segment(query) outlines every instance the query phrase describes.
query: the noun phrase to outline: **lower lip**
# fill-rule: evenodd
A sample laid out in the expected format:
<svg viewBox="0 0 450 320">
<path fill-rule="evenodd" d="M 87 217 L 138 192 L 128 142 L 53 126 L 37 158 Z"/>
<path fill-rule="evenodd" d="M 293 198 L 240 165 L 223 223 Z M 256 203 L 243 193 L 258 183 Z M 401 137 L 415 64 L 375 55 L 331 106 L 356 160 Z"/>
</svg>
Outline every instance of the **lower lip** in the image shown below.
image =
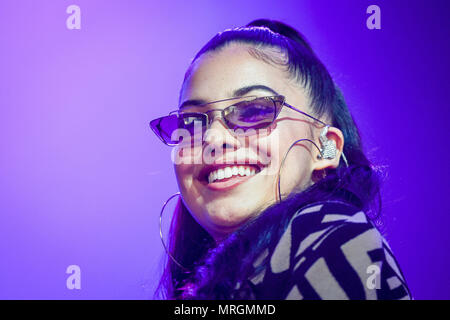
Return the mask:
<svg viewBox="0 0 450 320">
<path fill-rule="evenodd" d="M 224 181 L 217 181 L 210 183 L 205 182 L 206 187 L 212 190 L 214 190 L 219 191 L 217 190 L 223 191 L 232 189 L 245 182 L 257 175 L 256 173 L 255 175 L 249 176 L 235 176 L 228 180 Z"/>
</svg>

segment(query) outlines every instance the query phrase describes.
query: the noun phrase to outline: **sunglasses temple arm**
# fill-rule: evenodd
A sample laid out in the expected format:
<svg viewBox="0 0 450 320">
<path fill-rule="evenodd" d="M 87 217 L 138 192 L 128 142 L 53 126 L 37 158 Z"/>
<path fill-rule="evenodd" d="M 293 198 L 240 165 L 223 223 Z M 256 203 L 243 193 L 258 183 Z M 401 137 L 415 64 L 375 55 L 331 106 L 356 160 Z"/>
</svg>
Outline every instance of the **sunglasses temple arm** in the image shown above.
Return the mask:
<svg viewBox="0 0 450 320">
<path fill-rule="evenodd" d="M 317 121 L 322 124 L 324 125 L 328 125 L 327 124 L 320 120 L 300 110 L 290 105 L 285 102 L 284 101 L 284 105 L 291 109 L 293 109 L 293 110 L 298 112 L 308 117 L 313 119 L 313 120 Z"/>
</svg>

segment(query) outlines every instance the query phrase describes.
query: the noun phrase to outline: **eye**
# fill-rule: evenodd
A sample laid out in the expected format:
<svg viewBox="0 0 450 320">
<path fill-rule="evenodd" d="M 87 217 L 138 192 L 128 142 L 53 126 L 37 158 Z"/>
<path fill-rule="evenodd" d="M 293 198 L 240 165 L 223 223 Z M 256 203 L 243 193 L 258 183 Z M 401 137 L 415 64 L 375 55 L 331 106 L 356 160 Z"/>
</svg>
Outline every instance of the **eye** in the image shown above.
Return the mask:
<svg viewBox="0 0 450 320">
<path fill-rule="evenodd" d="M 201 121 L 198 117 L 190 116 L 183 118 L 183 122 L 185 126 L 192 125 L 193 125 L 195 121 Z"/>
<path fill-rule="evenodd" d="M 225 117 L 232 115 L 236 112 L 236 106 L 230 106 L 224 110 L 224 116 L 227 116 Z"/>
<path fill-rule="evenodd" d="M 256 103 L 249 104 L 244 110 L 244 112 L 248 112 L 248 114 L 252 114 L 253 113 L 258 114 L 262 114 L 262 115 L 270 113 L 274 112 L 273 111 L 273 106 L 271 106 L 264 104 L 256 102 Z"/>
<path fill-rule="evenodd" d="M 258 102 L 253 102 L 246 105 L 246 106 L 241 109 L 240 116 L 241 119 L 246 119 L 246 121 L 253 122 L 259 121 L 263 119 L 269 118 L 273 115 L 274 111 L 274 110 L 273 106 Z"/>
</svg>

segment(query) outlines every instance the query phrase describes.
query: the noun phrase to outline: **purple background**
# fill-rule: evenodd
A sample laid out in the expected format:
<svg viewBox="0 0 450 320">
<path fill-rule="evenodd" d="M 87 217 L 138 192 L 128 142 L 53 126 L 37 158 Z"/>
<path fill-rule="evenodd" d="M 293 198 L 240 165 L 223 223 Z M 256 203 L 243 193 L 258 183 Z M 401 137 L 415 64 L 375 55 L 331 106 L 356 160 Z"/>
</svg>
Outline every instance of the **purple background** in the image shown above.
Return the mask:
<svg viewBox="0 0 450 320">
<path fill-rule="evenodd" d="M 448 138 L 449 46 L 448 1 L 301 1 L 105 1 L 80 0 L 62 1 L 31 1 L 1 0 L 0 8 L 0 299 L 144 299 L 150 296 L 157 280 L 163 251 L 158 237 L 158 216 L 162 204 L 177 188 L 170 159 L 170 149 L 158 141 L 147 126 L 148 121 L 175 108 L 182 79 L 191 58 L 214 34 L 226 28 L 243 25 L 256 18 L 264 17 L 282 20 L 299 29 L 309 40 L 342 89 L 360 128 L 367 152 L 376 163 L 388 166 L 389 173 L 383 191 L 387 237 L 400 263 L 415 299 L 450 299 L 449 212 L 449 149 L 445 142 Z M 65 269 L 73 263 L 81 267 L 81 290 L 67 290 Z M 366 25 L 366 7 L 376 3 L 381 9 L 381 30 L 367 30 Z M 81 30 L 68 30 L 66 8 L 73 3 L 81 7 Z"/>
</svg>

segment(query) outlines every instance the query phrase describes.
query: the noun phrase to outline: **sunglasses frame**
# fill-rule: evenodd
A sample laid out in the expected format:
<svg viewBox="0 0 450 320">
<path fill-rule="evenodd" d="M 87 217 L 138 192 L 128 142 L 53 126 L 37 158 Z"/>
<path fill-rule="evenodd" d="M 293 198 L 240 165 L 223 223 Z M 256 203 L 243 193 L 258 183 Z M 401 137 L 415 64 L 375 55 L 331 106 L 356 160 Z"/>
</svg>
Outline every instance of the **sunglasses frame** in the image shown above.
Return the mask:
<svg viewBox="0 0 450 320">
<path fill-rule="evenodd" d="M 170 143 L 164 140 L 161 133 L 165 131 L 159 126 L 162 120 L 169 116 L 182 114 L 184 115 L 189 114 L 206 116 L 207 128 L 208 129 L 215 117 L 210 117 L 208 113 L 216 112 L 220 112 L 220 115 L 228 129 L 232 130 L 236 128 L 243 128 L 236 125 L 235 127 L 231 127 L 225 116 L 225 110 L 235 106 L 237 104 L 233 104 L 222 109 L 212 109 L 205 112 L 185 112 L 185 110 L 196 106 L 184 108 L 180 110 L 171 111 L 168 116 L 159 117 L 150 121 L 149 126 L 162 142 L 168 146 L 176 146 L 180 143 Z M 255 98 L 251 100 L 244 100 L 241 102 L 251 102 L 260 99 L 269 99 L 274 103 L 275 111 L 273 120 L 265 126 L 257 129 L 261 129 L 269 127 L 277 118 L 283 107 L 285 106 L 306 116 L 326 126 L 329 125 L 312 116 L 285 102 L 285 97 L 282 95 L 275 95 L 273 96 L 248 96 L 231 98 L 209 102 L 198 106 L 203 106 L 214 103 L 247 98 Z"/>
</svg>

